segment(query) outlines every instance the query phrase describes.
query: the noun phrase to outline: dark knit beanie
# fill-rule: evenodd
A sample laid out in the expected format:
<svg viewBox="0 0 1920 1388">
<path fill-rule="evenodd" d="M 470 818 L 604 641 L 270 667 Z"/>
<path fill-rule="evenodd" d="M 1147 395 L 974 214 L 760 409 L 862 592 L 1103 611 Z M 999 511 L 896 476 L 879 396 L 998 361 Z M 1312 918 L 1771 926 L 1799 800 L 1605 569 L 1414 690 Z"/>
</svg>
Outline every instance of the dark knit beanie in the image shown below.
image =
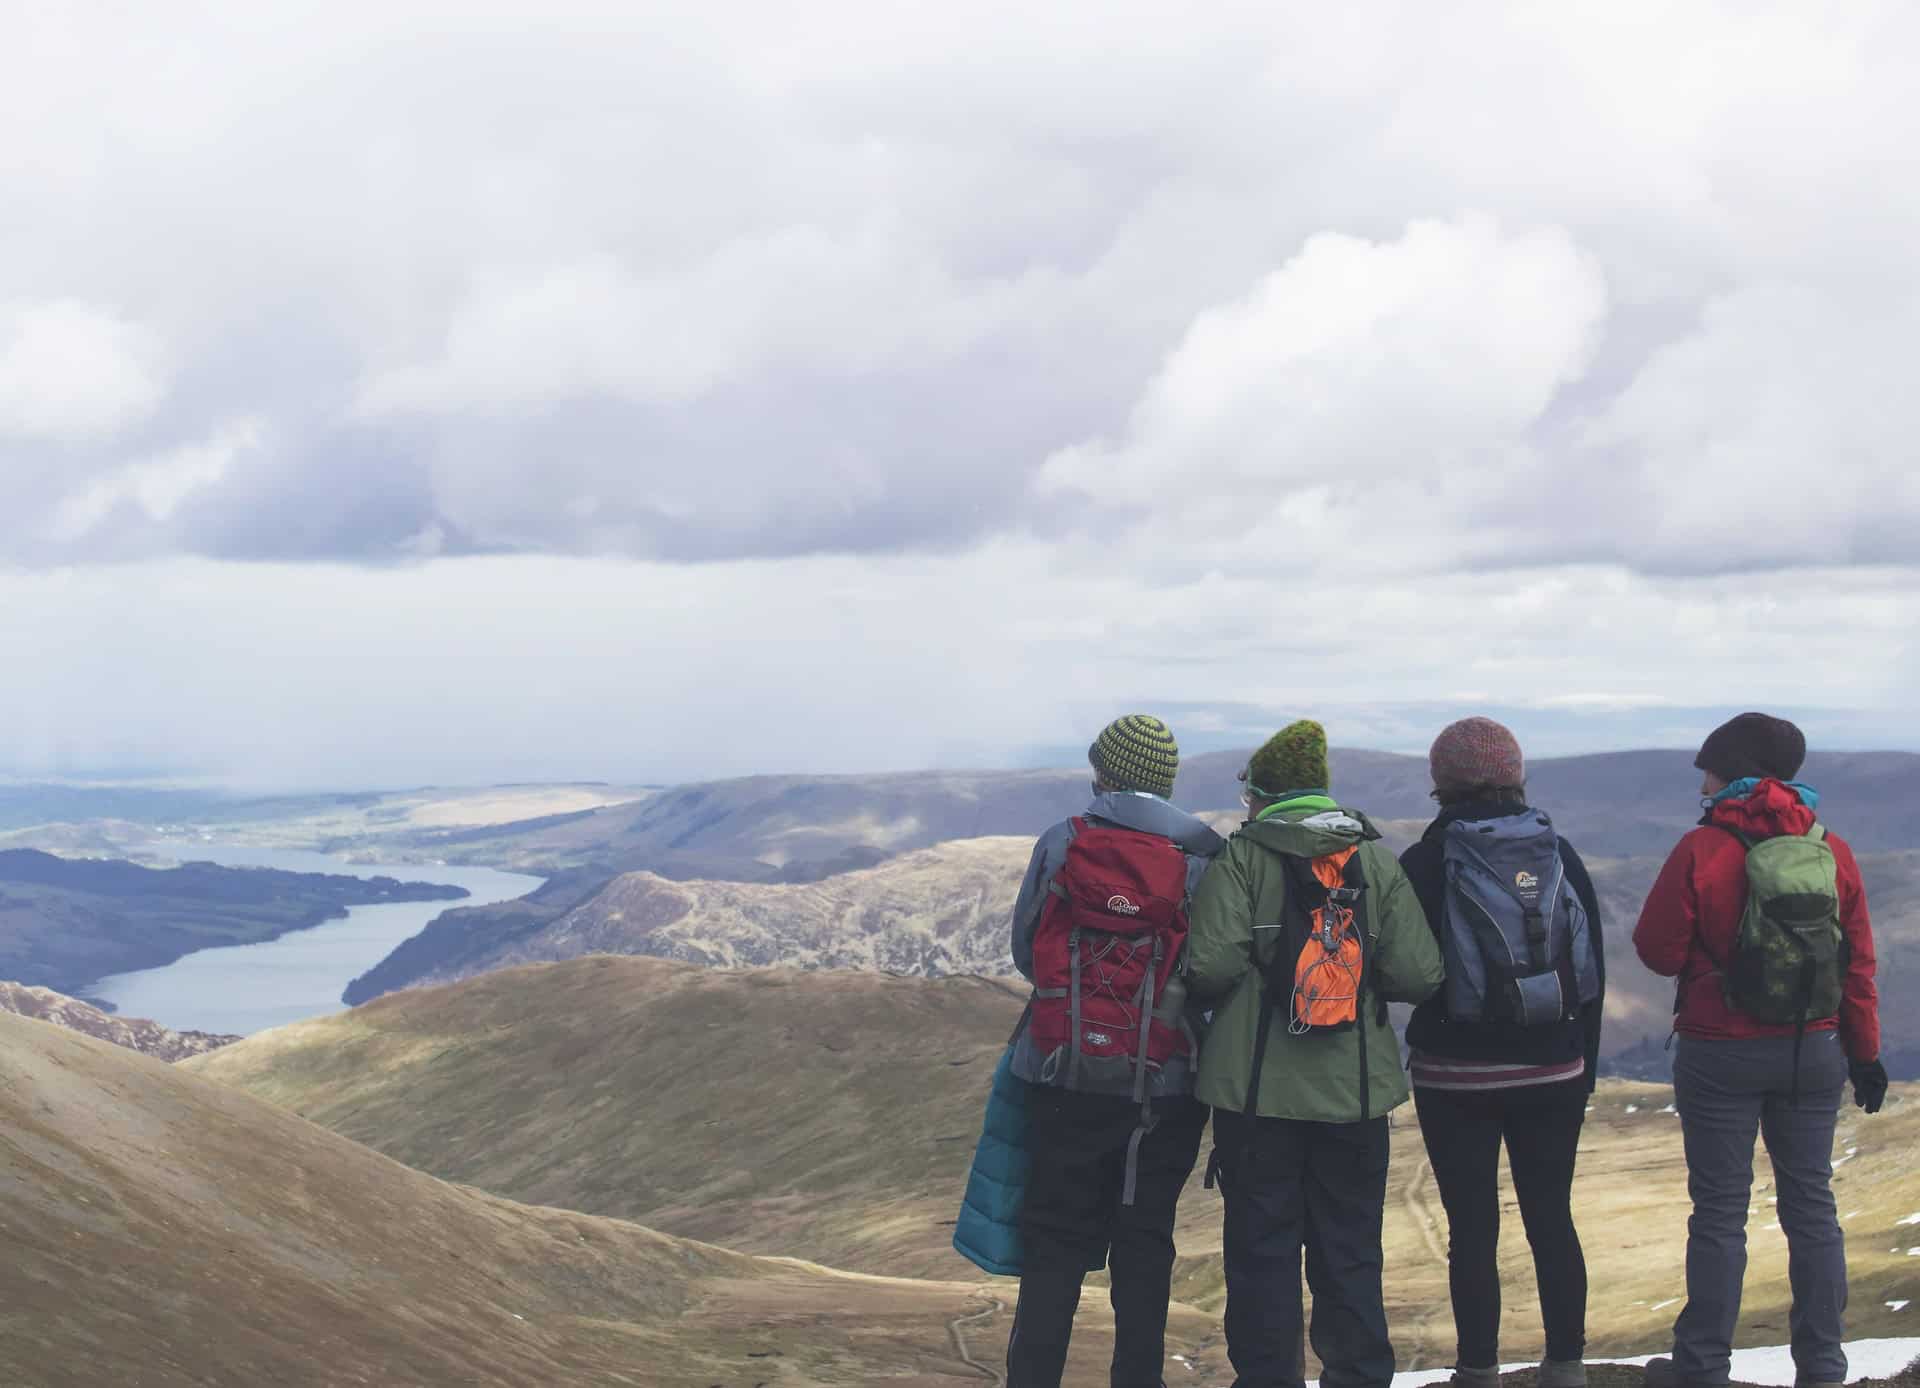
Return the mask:
<svg viewBox="0 0 1920 1388">
<path fill-rule="evenodd" d="M 1179 750 L 1173 735 L 1165 723 L 1151 715 L 1129 714 L 1117 719 L 1102 730 L 1089 749 L 1088 760 L 1102 783 L 1114 789 L 1143 791 L 1170 799 L 1179 765 Z"/>
<path fill-rule="evenodd" d="M 1521 749 L 1512 731 L 1496 721 L 1483 717 L 1471 717 L 1454 722 L 1441 731 L 1430 748 L 1429 760 L 1434 789 L 1444 794 L 1483 788 L 1519 787 L 1525 782 L 1525 765 Z"/>
<path fill-rule="evenodd" d="M 1278 732 L 1254 753 L 1248 764 L 1245 777 L 1251 793 L 1262 798 L 1274 799 L 1296 791 L 1325 790 L 1330 787 L 1326 734 L 1321 724 L 1311 720 L 1299 720 Z"/>
<path fill-rule="evenodd" d="M 1807 752 L 1804 735 L 1792 722 L 1757 712 L 1744 712 L 1709 733 L 1695 760 L 1695 766 L 1730 783 L 1750 777 L 1791 780 L 1799 773 Z"/>
</svg>

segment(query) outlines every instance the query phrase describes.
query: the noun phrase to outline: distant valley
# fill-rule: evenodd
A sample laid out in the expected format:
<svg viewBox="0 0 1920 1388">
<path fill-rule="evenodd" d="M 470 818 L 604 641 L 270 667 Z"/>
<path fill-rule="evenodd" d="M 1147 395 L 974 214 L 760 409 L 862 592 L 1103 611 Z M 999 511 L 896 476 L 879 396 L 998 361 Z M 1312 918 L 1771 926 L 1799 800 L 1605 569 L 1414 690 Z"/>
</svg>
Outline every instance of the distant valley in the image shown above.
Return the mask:
<svg viewBox="0 0 1920 1388">
<path fill-rule="evenodd" d="M 356 1004 L 397 988 L 464 978 L 495 967 L 609 951 L 724 965 L 793 964 L 817 968 L 854 967 L 924 974 L 1008 973 L 1004 925 L 1033 834 L 1086 804 L 1088 771 L 1073 769 L 751 777 L 666 788 L 562 785 L 289 798 L 200 808 L 241 841 L 386 851 L 537 871 L 551 879 L 530 897 L 449 911 L 350 982 L 343 999 Z M 1545 759 L 1530 765 L 1530 790 L 1591 863 L 1605 904 L 1613 982 L 1606 1059 L 1619 1073 L 1655 1079 L 1665 1075 L 1672 985 L 1646 974 L 1633 958 L 1628 934 L 1663 855 L 1698 817 L 1697 774 L 1686 751 L 1640 751 Z M 1875 911 L 1885 988 L 1896 995 L 1920 980 L 1920 756 L 1903 753 L 1826 753 L 1811 757 L 1805 776 L 1823 790 L 1822 815 L 1860 851 Z M 1420 833 L 1434 811 L 1423 757 L 1336 748 L 1333 778 L 1341 799 L 1368 811 L 1396 849 Z M 1226 829 L 1235 823 L 1241 753 L 1211 753 L 1186 760 L 1176 796 Z M 15 831 L 77 846 L 131 838 L 174 851 L 184 827 L 99 821 Z M 1920 1018 L 1889 1009 L 1888 1059 L 1900 1074 L 1920 1076 Z M 80 969 L 71 968 L 33 981 L 72 985 Z M 140 801 L 101 801 L 119 812 L 140 811 Z M 16 821 L 28 816 L 17 793 L 6 807 Z M 149 810 L 183 808 L 161 799 Z"/>
</svg>

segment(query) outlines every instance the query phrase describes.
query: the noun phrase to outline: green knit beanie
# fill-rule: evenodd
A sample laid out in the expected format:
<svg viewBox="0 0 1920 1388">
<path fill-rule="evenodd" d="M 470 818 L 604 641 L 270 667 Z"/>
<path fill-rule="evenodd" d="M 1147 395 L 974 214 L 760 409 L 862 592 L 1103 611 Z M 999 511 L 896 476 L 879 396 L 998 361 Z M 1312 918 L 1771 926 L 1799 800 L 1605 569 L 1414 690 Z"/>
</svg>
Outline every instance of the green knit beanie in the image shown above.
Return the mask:
<svg viewBox="0 0 1920 1388">
<path fill-rule="evenodd" d="M 1273 800 L 1292 792 L 1329 789 L 1330 781 L 1325 730 L 1318 722 L 1303 719 L 1289 725 L 1274 735 L 1254 753 L 1248 764 L 1246 779 L 1252 794 Z"/>
<path fill-rule="evenodd" d="M 1103 729 L 1089 749 L 1088 758 L 1100 781 L 1114 789 L 1143 791 L 1170 799 L 1179 763 L 1179 751 L 1173 735 L 1165 723 L 1151 715 L 1129 714 L 1117 719 Z"/>
</svg>

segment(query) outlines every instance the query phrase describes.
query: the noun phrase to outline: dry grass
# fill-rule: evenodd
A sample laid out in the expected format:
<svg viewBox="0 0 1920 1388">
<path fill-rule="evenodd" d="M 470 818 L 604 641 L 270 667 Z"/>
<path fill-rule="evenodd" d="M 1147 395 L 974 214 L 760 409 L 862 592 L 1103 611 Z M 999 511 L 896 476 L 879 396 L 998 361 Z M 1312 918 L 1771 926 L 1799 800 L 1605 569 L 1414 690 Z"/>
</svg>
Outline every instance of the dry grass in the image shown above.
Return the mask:
<svg viewBox="0 0 1920 1388">
<path fill-rule="evenodd" d="M 1016 992 L 993 981 L 702 969 L 647 959 L 600 957 L 486 975 L 452 987 L 396 995 L 352 1012 L 272 1032 L 190 1064 L 428 1170 L 521 1199 L 622 1216 L 752 1253 L 796 1255 L 879 1274 L 952 1280 L 976 1276 L 946 1245 L 992 1062 L 1021 1005 Z M 1596 1355 L 1662 1352 L 1680 1292 L 1687 1200 L 1678 1126 L 1667 1089 L 1609 1081 L 1601 1086 L 1583 1139 L 1577 1210 L 1591 1269 L 1591 1342 Z M 1902 1335 L 1920 1324 L 1920 1228 L 1898 1222 L 1920 1211 L 1920 1105 L 1903 1086 L 1883 1114 L 1869 1119 L 1849 1107 L 1841 1123 L 1836 1176 L 1854 1273 L 1852 1328 L 1856 1335 Z M 1445 1228 L 1410 1105 L 1397 1112 L 1385 1236 L 1389 1308 L 1403 1368 L 1447 1365 L 1453 1350 L 1444 1261 Z M 1180 1341 L 1200 1362 L 1195 1383 L 1225 1363 L 1218 1341 L 1220 1204 L 1196 1177 L 1182 1205 L 1176 1295 L 1192 1309 Z M 1758 1175 L 1743 1345 L 1786 1340 L 1785 1244 L 1769 1213 L 1770 1176 Z M 1510 1189 L 1505 1194 L 1503 1354 L 1517 1361 L 1542 1351 L 1531 1264 Z M 1105 1323 L 1104 1295 L 1089 1291 L 1087 1327 Z M 979 1283 L 1010 1305 L 1012 1283 Z"/>
<path fill-rule="evenodd" d="M 756 1259 L 571 1211 L 533 1208 L 435 1180 L 237 1091 L 52 1025 L 0 1015 L 0 1309 L 0 1381 L 14 1388 L 308 1385 L 465 1385 L 472 1388 L 560 1385 L 942 1383 L 977 1378 L 955 1352 L 949 1325 L 986 1307 L 969 1285 L 852 1278 L 809 1266 Z"/>
</svg>

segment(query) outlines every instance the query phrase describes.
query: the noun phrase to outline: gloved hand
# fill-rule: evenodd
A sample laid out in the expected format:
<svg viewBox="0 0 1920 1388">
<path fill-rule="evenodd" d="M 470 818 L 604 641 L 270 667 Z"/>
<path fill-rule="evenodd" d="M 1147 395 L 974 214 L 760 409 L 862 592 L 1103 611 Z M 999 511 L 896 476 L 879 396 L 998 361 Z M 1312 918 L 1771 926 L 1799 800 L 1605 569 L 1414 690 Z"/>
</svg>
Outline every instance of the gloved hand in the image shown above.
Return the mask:
<svg viewBox="0 0 1920 1388">
<path fill-rule="evenodd" d="M 1871 1061 L 1850 1063 L 1849 1070 L 1856 1105 L 1869 1114 L 1877 1113 L 1882 1106 L 1889 1084 L 1888 1075 L 1882 1062 L 1877 1059 Z"/>
</svg>

